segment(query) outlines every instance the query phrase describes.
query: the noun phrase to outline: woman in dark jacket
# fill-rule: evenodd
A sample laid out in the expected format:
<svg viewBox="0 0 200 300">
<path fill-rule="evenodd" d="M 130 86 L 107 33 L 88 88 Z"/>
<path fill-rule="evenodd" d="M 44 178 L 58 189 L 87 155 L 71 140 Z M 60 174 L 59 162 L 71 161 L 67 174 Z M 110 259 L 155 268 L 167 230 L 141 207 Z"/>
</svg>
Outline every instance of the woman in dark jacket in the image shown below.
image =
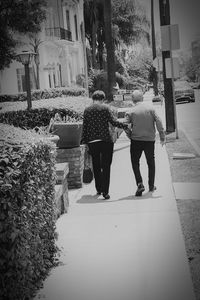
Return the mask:
<svg viewBox="0 0 200 300">
<path fill-rule="evenodd" d="M 93 169 L 96 189 L 98 196 L 102 194 L 105 199 L 109 199 L 110 169 L 112 160 L 114 143 L 111 135 L 109 129 L 109 124 L 119 128 L 127 129 L 128 125 L 117 121 L 113 115 L 108 105 L 106 105 L 102 102 L 105 100 L 105 95 L 103 91 L 95 91 L 92 96 L 93 102 L 90 106 L 85 109 L 83 117 L 83 122 L 82 143 L 88 145 L 90 154 L 91 154 L 92 158 Z"/>
</svg>

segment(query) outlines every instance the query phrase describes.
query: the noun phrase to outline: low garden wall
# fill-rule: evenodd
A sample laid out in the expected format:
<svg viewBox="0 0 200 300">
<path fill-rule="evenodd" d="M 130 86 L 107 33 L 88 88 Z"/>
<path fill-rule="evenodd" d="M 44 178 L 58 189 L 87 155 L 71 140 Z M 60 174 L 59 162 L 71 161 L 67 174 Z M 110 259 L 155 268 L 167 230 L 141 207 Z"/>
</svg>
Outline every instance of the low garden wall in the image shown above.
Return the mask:
<svg viewBox="0 0 200 300">
<path fill-rule="evenodd" d="M 70 189 L 77 188 L 81 188 L 83 183 L 83 177 L 84 159 L 85 147 L 84 145 L 80 145 L 80 147 L 77 147 L 69 149 L 57 149 L 57 154 L 56 159 L 57 163 L 61 163 L 68 162 L 69 166 L 68 183 L 68 188 Z"/>
</svg>

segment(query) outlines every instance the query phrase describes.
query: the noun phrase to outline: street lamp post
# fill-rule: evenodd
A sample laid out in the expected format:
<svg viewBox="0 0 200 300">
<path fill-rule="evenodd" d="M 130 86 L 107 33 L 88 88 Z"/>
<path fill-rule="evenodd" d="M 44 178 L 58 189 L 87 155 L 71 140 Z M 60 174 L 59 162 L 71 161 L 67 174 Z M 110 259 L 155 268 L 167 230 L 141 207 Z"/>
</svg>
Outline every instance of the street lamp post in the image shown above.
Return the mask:
<svg viewBox="0 0 200 300">
<path fill-rule="evenodd" d="M 18 60 L 19 61 L 24 65 L 25 73 L 25 81 L 27 94 L 27 98 L 28 110 L 30 110 L 32 108 L 31 95 L 30 78 L 29 65 L 31 61 L 33 56 L 37 54 L 36 53 L 28 51 L 22 51 L 22 52 L 17 54 L 16 56 Z"/>
</svg>

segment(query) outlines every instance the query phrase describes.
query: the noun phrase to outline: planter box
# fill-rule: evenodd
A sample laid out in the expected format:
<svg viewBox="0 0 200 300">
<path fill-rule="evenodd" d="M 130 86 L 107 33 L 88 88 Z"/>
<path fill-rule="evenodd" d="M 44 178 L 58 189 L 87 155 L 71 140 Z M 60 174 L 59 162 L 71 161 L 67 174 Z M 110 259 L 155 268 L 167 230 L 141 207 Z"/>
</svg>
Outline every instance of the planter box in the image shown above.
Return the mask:
<svg viewBox="0 0 200 300">
<path fill-rule="evenodd" d="M 66 149 L 78 147 L 80 146 L 81 137 L 82 133 L 82 122 L 70 123 L 55 122 L 52 127 L 53 134 L 58 135 L 60 139 L 59 140 L 57 144 L 57 147 L 62 149 Z"/>
</svg>

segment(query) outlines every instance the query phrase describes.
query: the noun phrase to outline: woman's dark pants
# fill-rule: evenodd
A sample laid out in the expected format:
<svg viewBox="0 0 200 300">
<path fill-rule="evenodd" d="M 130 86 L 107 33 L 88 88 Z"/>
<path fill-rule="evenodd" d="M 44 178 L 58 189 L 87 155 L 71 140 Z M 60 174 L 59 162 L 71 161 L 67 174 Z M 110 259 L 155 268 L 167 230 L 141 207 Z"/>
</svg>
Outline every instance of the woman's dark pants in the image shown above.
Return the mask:
<svg viewBox="0 0 200 300">
<path fill-rule="evenodd" d="M 149 188 L 150 188 L 154 187 L 155 173 L 155 158 L 154 154 L 155 142 L 153 141 L 145 141 L 131 140 L 130 152 L 132 165 L 133 170 L 135 177 L 136 182 L 137 186 L 138 184 L 143 182 L 142 177 L 140 171 L 140 159 L 143 151 L 144 151 L 148 167 L 148 180 Z"/>
<path fill-rule="evenodd" d="M 110 178 L 110 169 L 112 161 L 113 153 L 113 148 L 114 144 L 109 142 L 99 141 L 98 142 L 88 143 L 90 154 L 91 152 L 93 167 L 94 177 L 95 181 L 95 185 L 97 192 L 100 192 L 104 194 L 108 194 L 109 192 Z"/>
</svg>

